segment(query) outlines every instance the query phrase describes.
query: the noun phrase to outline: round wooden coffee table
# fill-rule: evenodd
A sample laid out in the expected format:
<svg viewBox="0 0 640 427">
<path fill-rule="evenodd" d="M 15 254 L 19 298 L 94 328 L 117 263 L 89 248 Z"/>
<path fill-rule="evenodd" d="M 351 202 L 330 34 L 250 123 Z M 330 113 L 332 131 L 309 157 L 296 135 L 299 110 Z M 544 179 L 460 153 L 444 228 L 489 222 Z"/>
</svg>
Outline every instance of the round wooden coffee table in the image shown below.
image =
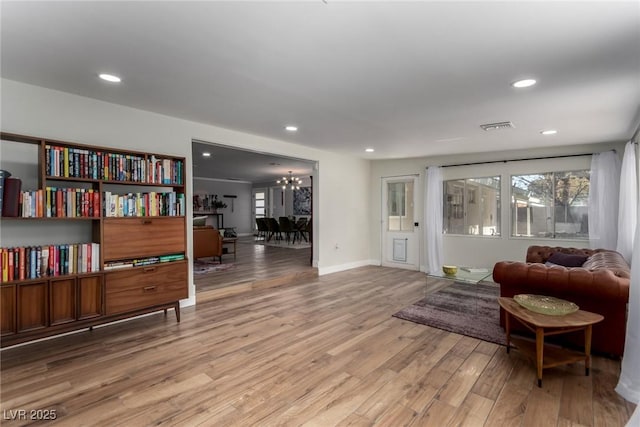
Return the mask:
<svg viewBox="0 0 640 427">
<path fill-rule="evenodd" d="M 506 313 L 505 320 L 505 326 L 507 346 L 507 352 L 510 351 L 512 341 L 517 345 L 517 349 L 530 357 L 535 357 L 537 372 L 538 386 L 542 387 L 542 369 L 585 360 L 585 375 L 589 376 L 592 329 L 592 325 L 605 319 L 602 315 L 581 310 L 566 315 L 556 316 L 537 313 L 524 308 L 511 298 L 501 297 L 497 300 Z M 552 347 L 544 348 L 544 337 L 552 335 L 567 333 L 584 329 L 585 335 L 584 352 L 573 351 L 568 349 Z M 536 334 L 535 344 L 529 341 L 511 337 L 511 316 L 520 321 L 523 325 Z"/>
</svg>

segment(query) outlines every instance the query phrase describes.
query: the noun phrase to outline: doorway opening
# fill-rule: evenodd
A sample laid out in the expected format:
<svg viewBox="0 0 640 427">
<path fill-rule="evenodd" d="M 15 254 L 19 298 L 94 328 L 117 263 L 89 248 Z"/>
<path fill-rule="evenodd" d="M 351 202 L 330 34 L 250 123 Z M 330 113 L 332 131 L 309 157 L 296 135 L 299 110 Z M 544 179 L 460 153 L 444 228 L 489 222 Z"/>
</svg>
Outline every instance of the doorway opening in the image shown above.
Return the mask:
<svg viewBox="0 0 640 427">
<path fill-rule="evenodd" d="M 221 247 L 217 241 L 211 251 L 197 251 L 202 256 L 193 260 L 194 280 L 198 300 L 228 295 L 259 287 L 274 286 L 317 275 L 317 269 L 312 267 L 315 260 L 313 246 L 313 179 L 317 172 L 317 162 L 240 149 L 194 140 L 192 144 L 193 171 L 192 176 L 193 215 L 207 228 L 219 231 Z M 293 187 L 276 182 L 291 176 L 299 179 Z M 197 233 L 199 228 L 194 225 L 193 233 Z"/>
</svg>

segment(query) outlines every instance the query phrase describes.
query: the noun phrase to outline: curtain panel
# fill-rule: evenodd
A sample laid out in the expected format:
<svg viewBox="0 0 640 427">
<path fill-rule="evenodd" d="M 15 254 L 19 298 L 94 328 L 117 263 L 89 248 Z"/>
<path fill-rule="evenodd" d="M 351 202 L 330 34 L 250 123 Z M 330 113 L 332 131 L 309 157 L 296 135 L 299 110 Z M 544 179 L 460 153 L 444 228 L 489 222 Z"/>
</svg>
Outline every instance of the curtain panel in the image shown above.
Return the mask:
<svg viewBox="0 0 640 427">
<path fill-rule="evenodd" d="M 425 231 L 426 253 L 426 269 L 427 273 L 438 271 L 444 263 L 443 258 L 443 238 L 442 234 L 443 224 L 443 184 L 442 171 L 441 167 L 429 167 L 427 170 L 427 179 L 425 203 Z"/>
<path fill-rule="evenodd" d="M 629 296 L 627 326 L 624 353 L 622 361 L 621 372 L 618 384 L 615 390 L 624 398 L 632 403 L 640 404 L 640 300 L 640 262 L 634 262 L 631 267 L 631 279 L 629 288 Z M 636 260 L 640 260 L 640 227 L 636 227 L 635 240 L 633 254 Z"/>
<path fill-rule="evenodd" d="M 637 220 L 638 196 L 638 189 L 637 182 L 638 178 L 636 168 L 637 163 L 636 156 L 636 147 L 631 141 L 626 144 L 621 168 L 619 205 L 618 218 L 618 238 L 616 251 L 622 254 L 625 259 L 631 264 L 632 258 L 633 246 Z"/>
<path fill-rule="evenodd" d="M 620 162 L 619 156 L 612 151 L 592 155 L 590 177 L 590 187 L 588 203 L 588 222 L 590 247 L 594 249 L 601 248 L 615 250 L 617 245 L 619 192 Z"/>
</svg>

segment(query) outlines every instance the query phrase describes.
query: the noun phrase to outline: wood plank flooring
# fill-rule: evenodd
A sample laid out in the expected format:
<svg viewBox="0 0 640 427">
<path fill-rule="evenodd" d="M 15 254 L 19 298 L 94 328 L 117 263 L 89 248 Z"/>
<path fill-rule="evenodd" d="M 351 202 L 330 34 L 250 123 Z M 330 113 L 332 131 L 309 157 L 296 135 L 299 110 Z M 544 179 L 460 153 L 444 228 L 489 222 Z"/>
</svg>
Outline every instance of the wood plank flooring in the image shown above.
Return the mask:
<svg viewBox="0 0 640 427">
<path fill-rule="evenodd" d="M 167 317 L 160 313 L 51 340 L 1 351 L 1 409 L 5 419 L 15 410 L 55 409 L 57 420 L 34 425 L 79 426 L 150 425 L 191 426 L 624 426 L 634 408 L 614 393 L 620 362 L 594 356 L 591 376 L 585 377 L 581 363 L 545 370 L 543 388 L 537 388 L 534 366 L 515 352 L 506 355 L 504 347 L 394 318 L 392 314 L 425 296 L 425 277 L 422 273 L 378 267 L 365 267 L 306 280 L 299 284 L 260 289 L 221 299 L 210 299 L 183 311 L 180 325 L 171 313 Z M 2 426 L 33 425 L 31 420 L 3 420 Z"/>
<path fill-rule="evenodd" d="M 225 296 L 255 288 L 255 284 L 267 285 L 267 282 L 272 281 L 276 284 L 283 284 L 296 279 L 300 276 L 307 278 L 312 278 L 317 275 L 317 269 L 311 267 L 310 262 L 311 248 L 295 249 L 288 248 L 287 242 L 282 242 L 280 247 L 267 246 L 256 244 L 253 236 L 243 236 L 238 239 L 236 246 L 237 253 L 235 259 L 232 254 L 226 254 L 221 258 L 224 264 L 230 263 L 234 264 L 230 270 L 193 275 L 197 293 L 208 292 L 206 296 L 198 295 L 203 298 Z"/>
</svg>

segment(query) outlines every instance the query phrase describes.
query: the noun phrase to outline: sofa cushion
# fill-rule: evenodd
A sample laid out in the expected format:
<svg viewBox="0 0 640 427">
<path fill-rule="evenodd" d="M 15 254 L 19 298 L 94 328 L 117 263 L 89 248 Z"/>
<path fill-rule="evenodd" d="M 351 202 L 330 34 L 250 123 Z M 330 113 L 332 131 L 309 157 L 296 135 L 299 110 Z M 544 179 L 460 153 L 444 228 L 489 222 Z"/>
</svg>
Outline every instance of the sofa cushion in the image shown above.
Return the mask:
<svg viewBox="0 0 640 427">
<path fill-rule="evenodd" d="M 574 254 L 568 254 L 559 252 L 555 252 L 546 260 L 550 263 L 567 267 L 580 267 L 584 264 L 588 257 L 584 255 Z"/>
</svg>

